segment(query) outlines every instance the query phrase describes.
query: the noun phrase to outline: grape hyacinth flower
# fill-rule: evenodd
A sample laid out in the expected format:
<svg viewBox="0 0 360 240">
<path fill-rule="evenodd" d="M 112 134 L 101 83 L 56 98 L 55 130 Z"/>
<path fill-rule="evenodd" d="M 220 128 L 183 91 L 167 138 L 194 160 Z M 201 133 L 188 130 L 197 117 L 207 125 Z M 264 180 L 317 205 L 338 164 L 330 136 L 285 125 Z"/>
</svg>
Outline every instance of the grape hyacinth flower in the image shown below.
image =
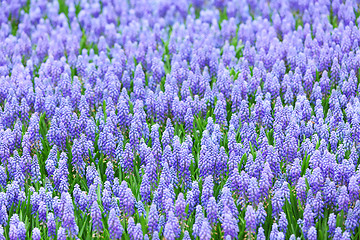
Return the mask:
<svg viewBox="0 0 360 240">
<path fill-rule="evenodd" d="M 35 240 L 40 240 L 41 238 L 40 230 L 38 228 L 34 228 L 32 232 L 32 239 Z"/>
<path fill-rule="evenodd" d="M 245 214 L 246 226 L 247 231 L 251 234 L 255 232 L 256 226 L 256 215 L 254 210 L 252 206 L 249 205 L 246 210 Z"/>
<path fill-rule="evenodd" d="M 50 212 L 48 215 L 47 225 L 48 231 L 48 236 L 51 237 L 55 237 L 56 235 L 56 224 L 54 214 Z"/>
<path fill-rule="evenodd" d="M 208 221 L 206 220 L 208 219 L 204 219 L 202 223 L 202 224 L 199 234 L 199 239 L 204 240 L 210 240 L 211 238 L 211 228 Z"/>
<path fill-rule="evenodd" d="M 223 217 L 222 227 L 225 236 L 229 235 L 230 236 L 233 238 L 237 238 L 237 237 L 239 230 L 236 220 L 231 214 L 227 213 L 225 213 Z"/>
<path fill-rule="evenodd" d="M 97 201 L 94 201 L 91 207 L 91 215 L 93 226 L 93 231 L 98 233 L 102 231 L 103 227 L 101 219 L 102 218 L 101 214 L 102 215 L 99 207 Z"/>
</svg>

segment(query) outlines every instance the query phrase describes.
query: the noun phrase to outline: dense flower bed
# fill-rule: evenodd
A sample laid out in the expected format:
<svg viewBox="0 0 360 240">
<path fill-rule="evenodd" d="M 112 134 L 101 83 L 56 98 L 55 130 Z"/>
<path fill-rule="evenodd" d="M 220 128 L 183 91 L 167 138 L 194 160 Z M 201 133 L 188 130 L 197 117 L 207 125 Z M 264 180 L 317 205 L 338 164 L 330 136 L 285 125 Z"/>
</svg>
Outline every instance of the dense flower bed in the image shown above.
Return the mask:
<svg viewBox="0 0 360 240">
<path fill-rule="evenodd" d="M 360 172 L 358 168 L 360 149 L 360 100 L 358 83 L 360 62 L 359 0 L 341 0 L 128 0 L 2 0 L 0 7 L 0 239 L 20 240 L 27 239 L 167 239 L 268 239 L 272 240 L 293 239 L 360 239 Z"/>
</svg>

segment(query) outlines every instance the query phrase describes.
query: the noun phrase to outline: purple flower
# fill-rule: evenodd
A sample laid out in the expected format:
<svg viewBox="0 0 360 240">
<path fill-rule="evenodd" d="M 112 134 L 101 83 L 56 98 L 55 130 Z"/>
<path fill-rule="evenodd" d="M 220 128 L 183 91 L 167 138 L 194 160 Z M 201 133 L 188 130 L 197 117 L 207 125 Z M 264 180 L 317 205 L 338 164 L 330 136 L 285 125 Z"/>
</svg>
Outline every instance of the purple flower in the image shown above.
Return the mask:
<svg viewBox="0 0 360 240">
<path fill-rule="evenodd" d="M 152 239 L 155 240 L 160 240 L 159 235 L 159 234 L 156 230 L 152 235 Z"/>
<path fill-rule="evenodd" d="M 133 217 L 130 217 L 128 220 L 127 231 L 130 237 L 130 239 L 134 239 L 134 234 L 136 225 L 135 224 Z"/>
<path fill-rule="evenodd" d="M 153 232 L 157 230 L 158 228 L 159 215 L 155 204 L 152 204 L 150 208 L 148 220 L 148 227 L 149 232 Z"/>
<path fill-rule="evenodd" d="M 341 188 L 340 186 L 339 194 L 337 198 L 337 203 L 338 209 L 339 211 L 344 210 L 342 211 L 347 212 L 349 205 L 349 201 L 350 203 L 349 195 L 346 186 L 342 186 Z"/>
<path fill-rule="evenodd" d="M 59 227 L 57 237 L 58 240 L 65 240 L 67 239 L 66 232 L 65 228 L 61 227 Z"/>
<path fill-rule="evenodd" d="M 204 178 L 211 174 L 211 171 L 213 171 L 213 167 L 212 167 L 214 164 L 213 158 L 211 154 L 211 150 L 205 145 L 204 145 L 201 147 L 199 159 L 199 163 L 200 177 L 202 177 Z"/>
<path fill-rule="evenodd" d="M 304 202 L 306 198 L 306 193 L 307 189 L 305 179 L 304 177 L 300 177 L 297 183 L 296 188 L 297 197 L 300 201 Z"/>
<path fill-rule="evenodd" d="M 123 228 L 120 222 L 120 220 L 116 213 L 115 209 L 111 209 L 109 214 L 108 223 L 108 227 L 110 238 L 111 240 L 120 239 L 121 237 L 123 232 Z"/>
<path fill-rule="evenodd" d="M 224 236 L 226 236 L 228 235 L 232 237 L 237 239 L 238 234 L 239 230 L 239 228 L 235 218 L 230 214 L 229 213 L 225 213 L 223 217 L 222 228 L 222 229 L 224 232 Z"/>
<path fill-rule="evenodd" d="M 289 182 L 293 185 L 295 185 L 300 177 L 301 171 L 301 167 L 300 162 L 298 158 L 296 158 L 291 166 L 291 167 L 288 172 L 288 174 Z"/>
<path fill-rule="evenodd" d="M 56 224 L 54 214 L 50 212 L 48 215 L 47 225 L 48 231 L 48 236 L 51 237 L 55 237 L 56 235 Z"/>
<path fill-rule="evenodd" d="M 5 240 L 6 239 L 4 235 L 4 230 L 2 226 L 0 226 L 0 240 Z"/>
<path fill-rule="evenodd" d="M 204 219 L 204 215 L 202 211 L 202 207 L 201 205 L 197 205 L 196 209 L 195 220 L 195 221 L 193 225 L 193 235 L 195 238 L 199 236 L 202 224 Z"/>
<path fill-rule="evenodd" d="M 143 176 L 142 181 L 140 187 L 140 193 L 142 201 L 144 201 L 146 203 L 150 203 L 151 190 L 150 183 L 148 177 L 149 176 L 145 173 Z"/>
<path fill-rule="evenodd" d="M 174 240 L 176 239 L 176 235 L 173 229 L 172 230 L 172 226 L 171 222 L 167 222 L 165 226 L 164 235 L 165 238 L 170 240 Z"/>
<path fill-rule="evenodd" d="M 95 184 L 93 184 L 89 187 L 89 191 L 87 196 L 85 198 L 85 194 L 83 194 L 81 195 L 79 200 L 80 206 L 85 204 L 89 206 L 92 206 L 93 202 L 96 201 L 97 201 L 97 188 Z M 87 202 L 88 203 L 83 202 L 86 198 Z"/>
<path fill-rule="evenodd" d="M 249 178 L 248 174 L 243 171 L 242 171 L 240 176 L 238 169 L 236 168 L 234 169 L 233 169 L 232 173 L 230 176 L 231 186 L 232 190 L 240 196 L 244 196 L 245 195 L 245 191 L 247 188 L 250 181 Z"/>
<path fill-rule="evenodd" d="M 256 239 L 259 240 L 265 240 L 266 239 L 265 235 L 264 230 L 261 226 L 258 230 L 257 237 Z"/>
<path fill-rule="evenodd" d="M 193 128 L 193 124 L 194 118 L 191 108 L 189 107 L 186 112 L 184 119 L 185 123 L 185 131 L 187 132 L 191 132 Z"/>
<path fill-rule="evenodd" d="M 272 199 L 272 210 L 273 216 L 277 217 L 282 211 L 282 209 L 285 203 L 285 199 L 281 190 L 277 190 L 274 195 Z"/>
<path fill-rule="evenodd" d="M 172 228 L 173 232 L 174 231 L 176 238 L 179 238 L 181 233 L 180 225 L 179 224 L 178 219 L 177 219 L 172 211 L 171 210 L 168 214 L 168 218 L 167 222 L 171 224 Z"/>
<path fill-rule="evenodd" d="M 184 218 L 186 214 L 185 215 L 186 204 L 183 193 L 180 192 L 178 195 L 178 196 L 175 203 L 175 214 L 179 219 L 183 219 Z"/>
<path fill-rule="evenodd" d="M 8 225 L 7 224 L 8 219 L 8 215 L 7 210 L 5 204 L 2 204 L 2 206 L 0 210 L 0 224 L 4 226 Z"/>
<path fill-rule="evenodd" d="M 151 186 L 153 186 L 153 187 L 157 185 L 157 181 L 158 177 L 157 172 L 157 165 L 153 154 L 151 152 L 146 158 L 146 171 L 145 171 L 149 180 Z"/>
<path fill-rule="evenodd" d="M 336 201 L 337 191 L 335 184 L 335 183 L 328 178 L 327 177 L 325 185 L 323 189 L 323 193 L 324 201 L 327 205 L 336 205 Z"/>
<path fill-rule="evenodd" d="M 309 230 L 307 234 L 307 239 L 312 240 L 316 240 L 317 238 L 317 232 L 315 227 L 313 225 Z"/>
<path fill-rule="evenodd" d="M 162 155 L 163 153 L 161 147 L 160 141 L 158 137 L 153 140 L 152 153 L 154 157 L 157 164 L 159 165 L 162 161 Z"/>
<path fill-rule="evenodd" d="M 106 213 L 110 210 L 112 202 L 112 196 L 111 189 L 108 190 L 108 189 L 104 188 L 103 192 L 102 193 L 102 204 L 104 208 L 104 212 Z M 110 183 L 108 182 L 104 182 L 107 183 L 108 183 L 109 188 L 110 188 Z"/>
<path fill-rule="evenodd" d="M 276 176 L 277 175 L 280 173 L 280 160 L 277 151 L 271 146 L 269 146 L 267 153 L 266 161 L 268 162 L 273 173 L 274 172 Z M 290 161 L 293 159 L 289 159 Z M 291 154 L 293 154 L 292 152 Z M 289 155 L 288 157 L 290 157 Z"/>
<path fill-rule="evenodd" d="M 211 238 L 211 228 L 209 224 L 209 223 L 206 218 L 202 221 L 202 225 L 200 230 L 199 235 L 200 240 L 210 240 Z"/>
<path fill-rule="evenodd" d="M 123 158 L 122 165 L 123 170 L 125 173 L 132 172 L 134 164 L 134 162 L 133 164 L 134 158 L 130 143 L 127 143 L 125 146 L 125 151 L 123 153 L 122 160 Z"/>
<path fill-rule="evenodd" d="M 357 177 L 353 176 L 351 176 L 350 179 L 348 187 L 350 199 L 353 203 L 358 198 L 360 189 L 358 184 Z"/>
<path fill-rule="evenodd" d="M 235 218 L 238 214 L 238 210 L 236 206 L 233 198 L 229 189 L 225 185 L 224 188 L 223 187 L 222 192 L 220 200 L 220 206 L 223 208 L 218 210 L 224 214 L 224 209 L 227 208 L 231 211 L 231 215 Z"/>
<path fill-rule="evenodd" d="M 252 177 L 250 180 L 250 182 L 247 190 L 248 196 L 249 201 L 253 203 L 254 205 L 258 205 L 257 204 L 260 198 L 260 192 L 258 184 L 256 178 Z"/>
<path fill-rule="evenodd" d="M 105 172 L 106 178 L 108 181 L 113 182 L 114 178 L 114 169 L 113 165 L 111 161 L 110 161 L 107 163 L 107 167 Z"/>
<path fill-rule="evenodd" d="M 203 186 L 201 198 L 201 201 L 205 208 L 207 205 L 208 199 L 213 196 L 213 189 L 214 185 L 213 182 L 213 178 L 212 176 L 208 176 L 207 178 L 206 176 Z"/>
<path fill-rule="evenodd" d="M 335 233 L 336 223 L 336 215 L 334 213 L 330 213 L 328 220 L 328 223 L 327 221 L 329 228 L 329 230 L 328 231 L 330 236 L 331 236 Z"/>
<path fill-rule="evenodd" d="M 279 233 L 278 227 L 277 223 L 273 223 L 272 228 L 270 234 L 270 240 L 274 240 L 278 238 L 277 237 Z"/>
<path fill-rule="evenodd" d="M 271 186 L 272 186 L 273 177 L 274 177 L 269 164 L 270 163 L 266 162 L 263 170 L 261 173 L 261 174 L 259 182 L 260 188 L 260 192 L 262 197 L 267 197 Z"/>
<path fill-rule="evenodd" d="M 256 225 L 259 226 L 263 225 L 265 222 L 267 215 L 267 214 L 263 206 L 263 204 L 261 201 L 258 206 L 258 208 L 256 212 Z"/>
<path fill-rule="evenodd" d="M 246 228 L 247 231 L 251 234 L 255 232 L 256 228 L 256 215 L 254 210 L 252 206 L 250 205 L 248 206 L 247 206 L 245 214 Z"/>
<path fill-rule="evenodd" d="M 32 231 L 32 239 L 35 240 L 40 240 L 41 238 L 40 230 L 38 228 L 34 228 Z"/>
<path fill-rule="evenodd" d="M 32 178 L 35 182 L 40 181 L 41 177 L 40 169 L 37 157 L 37 155 L 34 155 L 31 165 L 31 174 Z"/>
<path fill-rule="evenodd" d="M 17 227 L 15 226 L 16 225 L 10 224 L 9 233 L 9 239 L 12 240 L 17 240 L 18 238 Z"/>
<path fill-rule="evenodd" d="M 342 229 L 339 227 L 338 226 L 335 230 L 335 233 L 333 237 L 334 240 L 341 240 L 342 238 Z"/>
<path fill-rule="evenodd" d="M 180 177 L 182 178 L 183 184 L 186 188 L 189 188 L 191 185 L 191 179 L 190 166 L 193 159 L 193 157 L 191 153 L 190 155 L 188 148 L 187 150 L 187 146 L 182 146 L 180 152 L 180 158 L 179 167 Z M 199 198 L 199 192 L 197 195 L 197 199 L 200 199 Z M 197 200 L 198 203 L 199 200 Z"/>
<path fill-rule="evenodd" d="M 215 122 L 218 124 L 223 125 L 227 125 L 226 114 L 226 104 L 224 98 L 225 97 L 221 94 L 220 94 L 218 99 L 216 103 L 216 105 L 214 110 L 215 118 Z"/>
<path fill-rule="evenodd" d="M 130 188 L 127 188 L 125 192 L 124 198 L 123 200 L 123 204 L 125 213 L 127 216 L 131 216 L 135 211 L 134 206 L 135 208 L 135 198 Z"/>
<path fill-rule="evenodd" d="M 358 222 L 358 217 L 360 216 L 356 216 L 356 210 L 354 211 L 350 208 L 347 214 L 346 220 L 345 221 L 345 225 L 346 229 L 350 232 L 354 232 L 355 228 L 359 225 Z"/>
<path fill-rule="evenodd" d="M 139 201 L 135 203 L 135 205 L 137 209 L 139 217 L 140 217 L 144 216 L 142 217 L 146 218 L 146 215 L 147 213 L 145 209 L 144 204 L 140 201 Z"/>
<path fill-rule="evenodd" d="M 351 239 L 351 235 L 348 231 L 344 231 L 344 232 L 341 239 L 344 240 L 350 240 Z"/>
<path fill-rule="evenodd" d="M 227 155 L 223 146 L 221 146 L 218 154 L 217 161 L 214 168 L 215 168 L 215 180 L 218 180 L 222 178 L 227 168 Z"/>
<path fill-rule="evenodd" d="M 74 214 L 74 210 L 72 202 L 70 195 L 67 194 L 69 193 L 63 193 L 62 195 L 62 199 L 64 198 L 65 202 L 62 204 L 64 204 L 64 208 L 62 216 L 62 227 L 67 231 L 69 236 L 76 236 L 78 233 L 79 229 L 76 223 Z"/>
<path fill-rule="evenodd" d="M 102 215 L 99 207 L 97 201 L 94 201 L 91 207 L 91 214 L 93 229 L 94 232 L 98 232 L 98 233 L 102 232 L 103 227 L 102 222 Z"/>
<path fill-rule="evenodd" d="M 160 215 L 158 228 L 158 232 L 162 227 L 163 229 L 166 223 L 166 221 L 164 215 Z"/>
<path fill-rule="evenodd" d="M 18 223 L 17 230 L 18 239 L 23 240 L 27 239 L 26 238 L 26 227 L 24 223 L 25 222 L 21 222 L 21 221 Z"/>
<path fill-rule="evenodd" d="M 285 235 L 287 231 L 288 220 L 287 222 L 287 219 L 286 215 L 283 211 L 280 215 L 280 218 L 278 224 L 279 226 L 279 228 Z"/>
<path fill-rule="evenodd" d="M 206 210 L 208 219 L 211 225 L 212 224 L 216 224 L 218 219 L 218 206 L 214 197 L 210 197 L 207 205 L 207 209 Z"/>
<path fill-rule="evenodd" d="M 46 217 L 47 213 L 47 208 L 45 202 L 41 201 L 39 204 L 38 213 L 39 211 L 39 220 L 43 222 L 46 222 L 47 221 Z"/>
<path fill-rule="evenodd" d="M 313 206 L 313 212 L 315 213 L 315 217 L 323 218 L 321 217 L 323 217 L 324 205 L 324 201 L 323 203 L 321 192 L 317 192 L 315 199 L 314 199 L 312 204 Z"/>
<path fill-rule="evenodd" d="M 314 214 L 311 209 L 311 206 L 308 204 L 306 204 L 306 206 L 304 210 L 304 217 L 303 232 L 308 232 L 310 228 L 314 226 Z"/>
</svg>

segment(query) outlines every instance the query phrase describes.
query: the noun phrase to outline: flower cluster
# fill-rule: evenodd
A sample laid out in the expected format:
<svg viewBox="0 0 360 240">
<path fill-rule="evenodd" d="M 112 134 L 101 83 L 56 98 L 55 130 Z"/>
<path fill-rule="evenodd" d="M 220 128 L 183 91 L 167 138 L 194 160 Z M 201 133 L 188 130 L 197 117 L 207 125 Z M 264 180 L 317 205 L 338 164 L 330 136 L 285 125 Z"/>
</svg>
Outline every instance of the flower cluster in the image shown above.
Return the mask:
<svg viewBox="0 0 360 240">
<path fill-rule="evenodd" d="M 0 239 L 89 239 L 93 238 L 142 240 L 149 239 L 271 239 L 358 239 L 360 225 L 360 87 L 358 83 L 360 78 L 360 17 L 359 0 L 276 0 L 159 0 L 155 1 L 139 0 L 120 1 L 104 0 L 15 0 L 1 2 L 0 22 Z"/>
</svg>

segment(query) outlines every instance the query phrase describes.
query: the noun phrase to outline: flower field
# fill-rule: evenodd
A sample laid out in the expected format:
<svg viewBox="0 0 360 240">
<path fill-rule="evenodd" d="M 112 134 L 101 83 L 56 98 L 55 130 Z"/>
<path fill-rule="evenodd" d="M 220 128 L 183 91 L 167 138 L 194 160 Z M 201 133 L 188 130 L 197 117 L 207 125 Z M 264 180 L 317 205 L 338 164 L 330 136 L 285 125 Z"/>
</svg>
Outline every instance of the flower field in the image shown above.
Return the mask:
<svg viewBox="0 0 360 240">
<path fill-rule="evenodd" d="M 273 240 L 360 239 L 360 95 L 359 0 L 73 0 L 1 0 L 0 5 L 0 240 L 82 239 L 176 240 L 244 239 Z"/>
</svg>

